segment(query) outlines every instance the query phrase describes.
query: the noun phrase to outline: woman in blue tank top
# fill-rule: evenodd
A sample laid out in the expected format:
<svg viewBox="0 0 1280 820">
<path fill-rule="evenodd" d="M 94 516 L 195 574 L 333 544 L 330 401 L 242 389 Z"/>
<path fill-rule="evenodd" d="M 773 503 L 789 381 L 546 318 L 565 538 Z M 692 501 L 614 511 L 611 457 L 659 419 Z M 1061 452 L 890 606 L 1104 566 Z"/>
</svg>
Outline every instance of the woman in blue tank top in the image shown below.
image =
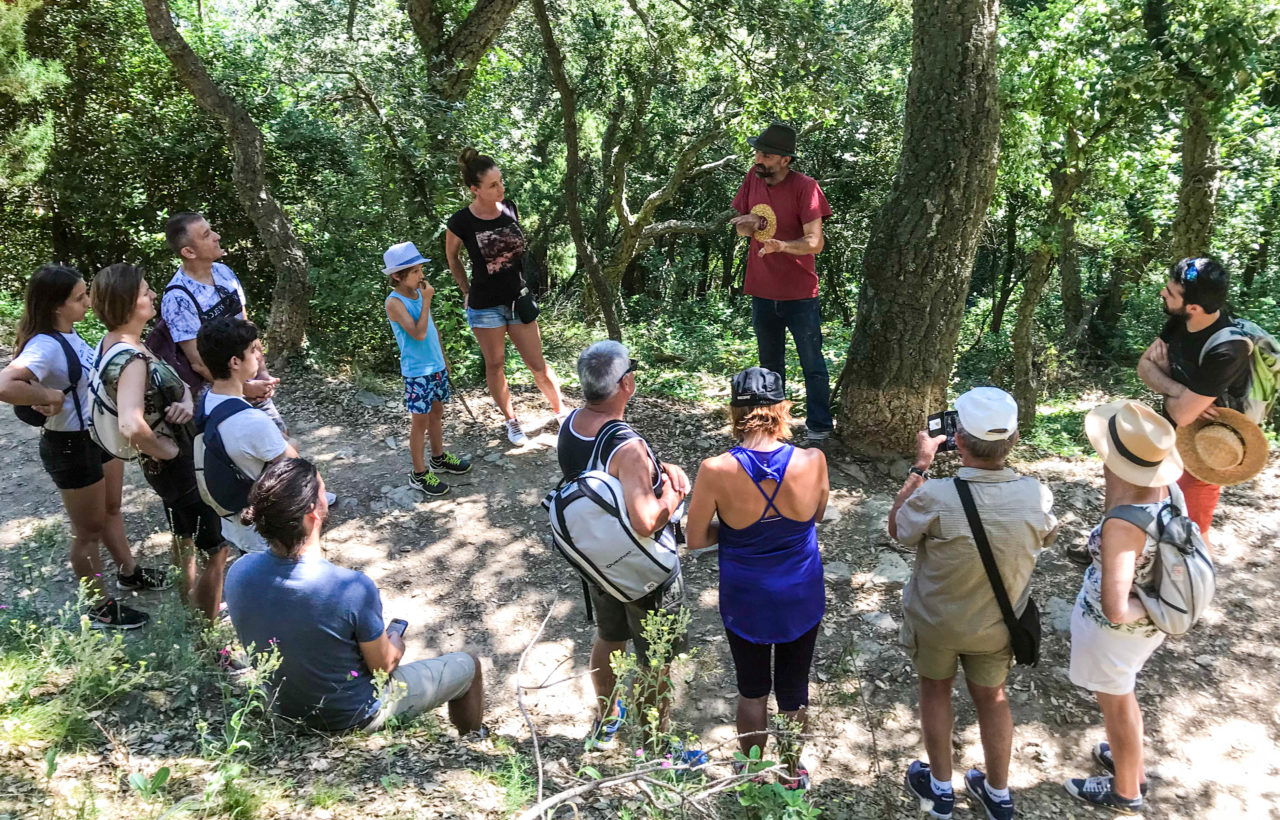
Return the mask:
<svg viewBox="0 0 1280 820">
<path fill-rule="evenodd" d="M 691 551 L 719 544 L 720 608 L 735 666 L 739 695 L 736 720 L 742 753 L 749 755 L 752 748 L 766 746 L 769 692 L 776 696 L 778 711 L 803 727 L 807 726 L 808 680 L 819 625 L 825 612 L 823 573 L 815 526 L 824 514 L 830 488 L 825 457 L 819 449 L 799 450 L 788 443 L 790 402 L 785 401 L 781 377 L 771 371 L 753 367 L 733 376 L 730 408 L 734 437 L 741 443 L 727 453 L 701 462 L 687 519 L 687 541 Z M 789 788 L 807 788 L 808 774 L 799 764 L 800 743 L 779 743 L 790 776 L 783 780 Z"/>
</svg>

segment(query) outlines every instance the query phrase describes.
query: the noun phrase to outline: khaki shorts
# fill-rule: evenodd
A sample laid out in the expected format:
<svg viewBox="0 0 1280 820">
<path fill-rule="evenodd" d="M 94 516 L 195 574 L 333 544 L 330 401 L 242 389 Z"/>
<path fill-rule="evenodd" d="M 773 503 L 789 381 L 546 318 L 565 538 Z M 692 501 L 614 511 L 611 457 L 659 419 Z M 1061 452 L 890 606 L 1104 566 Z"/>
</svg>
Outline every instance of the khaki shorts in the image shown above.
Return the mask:
<svg viewBox="0 0 1280 820">
<path fill-rule="evenodd" d="M 1014 662 L 1014 658 L 1011 646 L 1007 645 L 1000 651 L 980 654 L 962 654 L 950 649 L 930 645 L 915 636 L 910 646 L 913 662 L 918 676 L 932 680 L 946 680 L 956 676 L 957 660 L 963 667 L 966 679 L 975 684 L 986 687 L 997 687 L 1003 685 Z"/>
<path fill-rule="evenodd" d="M 391 674 L 381 707 L 372 720 L 362 728 L 365 732 L 378 731 L 390 716 L 410 717 L 459 698 L 469 690 L 475 675 L 475 662 L 468 653 L 456 652 L 435 658 L 399 665 Z"/>
</svg>

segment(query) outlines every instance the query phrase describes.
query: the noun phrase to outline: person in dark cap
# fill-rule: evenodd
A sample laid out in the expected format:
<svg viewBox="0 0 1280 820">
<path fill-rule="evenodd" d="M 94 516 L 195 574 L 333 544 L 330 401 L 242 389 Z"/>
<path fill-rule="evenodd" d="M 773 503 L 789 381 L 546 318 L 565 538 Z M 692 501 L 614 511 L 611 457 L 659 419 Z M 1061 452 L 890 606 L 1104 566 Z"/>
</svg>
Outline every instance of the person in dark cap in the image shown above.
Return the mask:
<svg viewBox="0 0 1280 820">
<path fill-rule="evenodd" d="M 785 385 L 786 332 L 792 334 L 805 380 L 807 440 L 816 444 L 830 438 L 834 424 L 830 409 L 829 375 L 822 351 L 821 317 L 815 255 L 824 248 L 822 220 L 833 213 L 816 180 L 790 169 L 795 157 L 795 131 L 789 126 L 774 122 L 760 136 L 747 139 L 755 151 L 754 164 L 738 191 L 731 206 L 740 214 L 731 221 L 739 235 L 750 238 L 744 291 L 752 297 L 752 321 L 757 340 L 760 366 L 779 375 Z"/>
<path fill-rule="evenodd" d="M 803 727 L 807 724 L 808 681 L 818 630 L 825 611 L 823 572 L 815 525 L 823 517 L 830 489 L 825 456 L 820 449 L 803 450 L 790 446 L 789 408 L 778 373 L 751 367 L 732 377 L 730 408 L 734 438 L 740 443 L 727 453 L 701 462 L 687 518 L 687 541 L 690 551 L 719 544 L 720 609 L 736 670 L 738 691 L 737 726 L 742 753 L 749 756 L 753 747 L 765 747 L 769 693 L 775 693 L 778 711 Z M 788 772 L 782 781 L 788 788 L 808 788 L 808 775 L 799 761 L 800 744 L 779 739 Z"/>
</svg>

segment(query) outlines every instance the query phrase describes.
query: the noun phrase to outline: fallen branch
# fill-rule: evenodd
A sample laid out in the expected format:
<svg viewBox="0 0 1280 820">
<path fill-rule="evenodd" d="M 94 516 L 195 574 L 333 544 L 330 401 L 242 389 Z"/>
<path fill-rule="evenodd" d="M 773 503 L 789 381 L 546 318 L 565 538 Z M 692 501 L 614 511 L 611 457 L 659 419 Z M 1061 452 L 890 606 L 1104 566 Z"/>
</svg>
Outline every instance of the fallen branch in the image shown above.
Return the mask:
<svg viewBox="0 0 1280 820">
<path fill-rule="evenodd" d="M 530 731 L 538 777 L 537 784 L 537 798 L 541 803 L 544 787 L 544 778 L 538 736 L 534 725 L 523 703 L 522 694 L 525 687 L 519 684 L 525 661 L 529 652 L 537 642 L 544 630 L 558 602 L 558 595 L 549 607 L 548 611 L 536 633 L 522 653 L 516 670 L 517 690 L 517 705 Z"/>
</svg>

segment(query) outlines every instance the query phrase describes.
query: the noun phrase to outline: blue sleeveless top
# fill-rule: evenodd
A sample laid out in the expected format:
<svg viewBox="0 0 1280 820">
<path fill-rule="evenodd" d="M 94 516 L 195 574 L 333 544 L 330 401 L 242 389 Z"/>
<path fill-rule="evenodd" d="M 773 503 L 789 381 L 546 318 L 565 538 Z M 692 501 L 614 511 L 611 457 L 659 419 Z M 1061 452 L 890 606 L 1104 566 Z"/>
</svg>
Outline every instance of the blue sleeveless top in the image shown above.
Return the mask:
<svg viewBox="0 0 1280 820">
<path fill-rule="evenodd" d="M 399 323 L 388 318 L 401 353 L 401 373 L 404 378 L 415 378 L 435 373 L 446 369 L 433 319 L 429 316 L 426 337 L 420 341 L 413 338 Z M 410 300 L 394 290 L 389 294 L 404 304 L 412 321 L 417 323 L 423 308 L 423 300 L 420 290 L 416 299 Z"/>
<path fill-rule="evenodd" d="M 814 519 L 798 521 L 784 517 L 774 504 L 794 450 L 790 444 L 768 453 L 737 447 L 730 451 L 768 502 L 760 519 L 743 529 L 734 529 L 721 521 L 719 528 L 720 611 L 726 628 L 751 642 L 762 644 L 785 643 L 799 638 L 818 624 L 825 613 L 825 592 Z M 778 482 L 772 493 L 766 492 L 760 483 L 770 479 Z"/>
</svg>

